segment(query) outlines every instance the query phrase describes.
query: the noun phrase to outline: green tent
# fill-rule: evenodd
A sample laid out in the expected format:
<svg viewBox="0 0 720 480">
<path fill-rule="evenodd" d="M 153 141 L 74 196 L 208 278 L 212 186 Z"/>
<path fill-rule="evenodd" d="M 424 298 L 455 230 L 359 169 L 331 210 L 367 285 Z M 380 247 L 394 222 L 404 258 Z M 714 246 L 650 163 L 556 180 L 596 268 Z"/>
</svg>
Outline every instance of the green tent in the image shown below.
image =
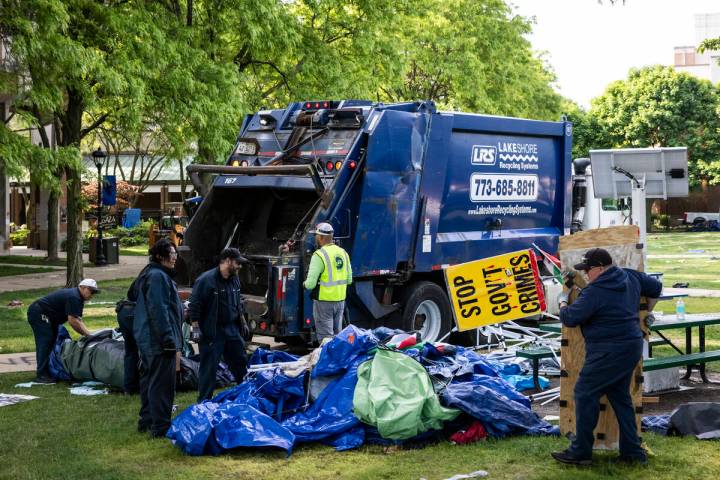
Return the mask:
<svg viewBox="0 0 720 480">
<path fill-rule="evenodd" d="M 383 438 L 398 440 L 411 438 L 430 429 L 441 429 L 444 421 L 454 420 L 461 411 L 441 406 L 430 379 L 423 366 L 412 358 L 400 352 L 379 349 L 373 359 L 362 364 L 358 369 L 358 379 L 353 398 L 354 414 L 363 422 L 376 427 Z"/>
</svg>

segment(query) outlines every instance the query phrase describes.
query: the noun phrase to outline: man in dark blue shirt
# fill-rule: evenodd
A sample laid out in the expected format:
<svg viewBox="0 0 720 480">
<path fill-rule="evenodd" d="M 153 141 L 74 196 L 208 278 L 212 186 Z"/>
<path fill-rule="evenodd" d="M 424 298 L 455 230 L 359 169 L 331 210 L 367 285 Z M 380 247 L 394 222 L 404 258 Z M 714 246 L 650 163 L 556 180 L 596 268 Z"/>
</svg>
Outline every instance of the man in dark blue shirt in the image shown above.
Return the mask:
<svg viewBox="0 0 720 480">
<path fill-rule="evenodd" d="M 574 390 L 576 425 L 575 437 L 567 451 L 552 453 L 553 458 L 561 462 L 582 465 L 591 465 L 594 431 L 598 421 L 601 396 L 606 395 L 617 418 L 620 430 L 619 445 L 620 461 L 645 464 L 647 457 L 637 434 L 635 411 L 629 389 L 634 369 L 642 356 L 643 346 L 643 335 L 640 325 L 638 310 L 641 296 L 648 297 L 648 311 L 652 309 L 661 293 L 662 284 L 646 274 L 629 269 L 622 269 L 612 265 L 612 258 L 605 249 L 597 248 L 587 251 L 581 263 L 574 266 L 575 270 L 586 272 L 589 282 L 574 302 L 568 306 L 566 294 L 559 298 L 561 322 L 568 327 L 580 326 L 585 342 L 585 360 Z"/>
<path fill-rule="evenodd" d="M 49 370 L 49 358 L 57 338 L 58 326 L 68 322 L 74 330 L 84 336 L 91 334 L 82 320 L 84 302 L 90 299 L 94 294 L 100 292 L 94 279 L 83 279 L 77 288 L 68 288 L 55 291 L 33 302 L 28 309 L 27 316 L 35 338 L 37 366 L 37 382 L 44 383 L 50 383 L 54 382 Z"/>
<path fill-rule="evenodd" d="M 198 403 L 211 398 L 215 387 L 217 365 L 221 357 L 225 360 L 238 383 L 242 382 L 247 370 L 247 361 L 243 337 L 248 336 L 249 330 L 244 318 L 243 302 L 240 293 L 240 283 L 237 273 L 246 260 L 236 248 L 229 248 L 220 252 L 219 266 L 202 273 L 195 282 L 190 299 L 189 313 L 193 329 L 193 339 L 199 343 L 200 359 L 198 386 Z"/>
</svg>

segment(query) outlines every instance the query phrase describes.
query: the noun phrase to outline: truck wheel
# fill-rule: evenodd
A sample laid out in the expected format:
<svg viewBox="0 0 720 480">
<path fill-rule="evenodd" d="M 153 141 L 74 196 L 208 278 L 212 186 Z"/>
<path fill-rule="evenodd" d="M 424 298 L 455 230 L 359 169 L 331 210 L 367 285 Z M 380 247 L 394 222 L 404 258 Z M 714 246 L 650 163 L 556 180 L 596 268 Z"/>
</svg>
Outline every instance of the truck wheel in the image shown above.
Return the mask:
<svg viewBox="0 0 720 480">
<path fill-rule="evenodd" d="M 403 307 L 402 328 L 406 331 L 419 331 L 424 341 L 433 342 L 438 340 L 452 329 L 452 318 L 451 307 L 447 295 L 443 289 L 434 283 L 430 282 L 418 282 L 408 287 L 404 296 Z"/>
</svg>

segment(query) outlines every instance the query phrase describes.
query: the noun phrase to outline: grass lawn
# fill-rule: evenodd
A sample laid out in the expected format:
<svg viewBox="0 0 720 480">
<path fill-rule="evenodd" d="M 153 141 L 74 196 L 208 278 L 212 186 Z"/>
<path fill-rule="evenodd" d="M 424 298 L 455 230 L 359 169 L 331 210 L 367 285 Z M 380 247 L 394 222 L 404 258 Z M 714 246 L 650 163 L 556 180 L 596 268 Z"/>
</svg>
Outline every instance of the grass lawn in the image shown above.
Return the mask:
<svg viewBox="0 0 720 480">
<path fill-rule="evenodd" d="M 120 255 L 139 256 L 148 256 L 148 245 L 142 245 L 123 247 L 120 248 Z"/>
<path fill-rule="evenodd" d="M 0 267 L 4 268 L 1 264 L 28 265 L 66 267 L 66 259 L 63 258 L 50 261 L 43 257 L 24 255 L 0 255 Z M 84 267 L 92 267 L 95 265 L 89 262 L 85 262 Z"/>
<path fill-rule="evenodd" d="M 0 263 L 22 265 L 34 265 L 51 266 L 66 267 L 66 260 L 61 258 L 56 260 L 50 261 L 43 257 L 39 257 L 26 255 L 0 255 Z"/>
<path fill-rule="evenodd" d="M 37 400 L 2 408 L 0 435 L 3 439 L 1 479 L 91 478 L 96 479 L 189 479 L 206 478 L 237 479 L 425 479 L 434 480 L 481 469 L 488 470 L 490 479 L 533 479 L 576 480 L 610 478 L 659 479 L 715 479 L 720 466 L 717 443 L 645 434 L 645 441 L 655 454 L 647 468 L 618 466 L 608 463 L 614 454 L 596 454 L 596 466 L 585 469 L 560 465 L 549 457 L 550 452 L 565 448 L 568 441 L 562 438 L 521 437 L 483 442 L 466 446 L 454 446 L 444 442 L 416 450 L 397 450 L 386 453 L 382 447 L 367 446 L 354 451 L 338 453 L 329 447 L 314 444 L 300 447 L 288 458 L 282 452 L 271 450 L 241 450 L 219 456 L 188 457 L 166 440 L 152 440 L 134 430 L 140 400 L 118 394 L 94 397 L 70 396 L 66 384 L 19 389 L 13 387 L 16 383 L 29 380 L 31 373 L 0 374 L 0 392 L 39 395 Z M 179 394 L 176 400 L 182 410 L 194 401 L 194 392 Z"/>
<path fill-rule="evenodd" d="M 720 279 L 717 274 L 720 264 L 720 232 L 677 232 L 664 234 L 649 234 L 647 238 L 648 250 L 649 255 L 647 271 L 664 272 L 663 280 L 665 285 L 670 286 L 677 282 L 689 282 L 690 288 L 720 289 Z M 688 252 L 692 250 L 697 252 Z"/>
<path fill-rule="evenodd" d="M 354 451 L 338 453 L 329 447 L 314 444 L 300 447 L 289 457 L 276 450 L 240 450 L 215 457 L 188 457 L 166 440 L 151 440 L 135 430 L 139 399 L 118 394 L 94 397 L 70 396 L 66 383 L 18 390 L 14 384 L 32 379 L 34 372 L 0 374 L 0 392 L 37 395 L 41 399 L 0 408 L 0 436 L 3 440 L 0 479 L 90 478 L 97 479 L 187 479 L 206 478 L 237 479 L 419 479 L 440 479 L 481 469 L 489 471 L 489 479 L 523 479 L 578 480 L 611 478 L 660 480 L 695 479 L 715 479 L 720 468 L 717 442 L 703 442 L 690 438 L 668 438 L 646 433 L 643 438 L 655 454 L 647 468 L 618 466 L 609 463 L 614 454 L 598 453 L 593 467 L 584 469 L 560 465 L 549 457 L 550 452 L 565 448 L 568 441 L 562 438 L 522 437 L 488 441 L 466 446 L 455 446 L 442 442 L 423 449 L 386 451 L 378 446 L 366 446 Z M 52 288 L 0 294 L 0 353 L 34 350 L 33 336 L 25 317 L 27 305 Z M 114 305 L 87 305 L 84 320 L 92 330 L 115 325 Z M 95 298 L 95 302 L 113 302 L 123 297 L 132 278 L 99 283 L 104 292 Z M 686 303 L 688 313 L 720 312 L 720 298 L 687 298 Z M 708 348 L 720 348 L 720 326 L 707 330 Z M 194 402 L 196 392 L 179 393 L 176 399 L 181 411 Z M 674 312 L 674 301 L 663 301 L 655 309 L 668 313 Z M 24 307 L 11 310 L 4 306 L 12 299 L 23 300 Z M 685 336 L 679 331 L 676 338 L 681 341 Z M 659 354 L 667 347 L 654 347 Z"/>
<path fill-rule="evenodd" d="M 27 320 L 26 312 L 30 304 L 37 299 L 56 289 L 57 288 L 49 288 L 12 292 L 0 293 L 0 353 L 26 352 L 35 350 L 34 338 Z M 85 304 L 83 320 L 90 330 L 116 326 L 115 302 L 124 297 L 133 278 L 108 281 L 99 281 L 101 293 L 92 299 L 92 303 L 103 302 L 113 302 L 106 305 L 99 305 Z M 23 307 L 11 309 L 6 306 L 12 300 L 19 300 L 23 302 Z M 79 336 L 69 327 L 67 327 L 74 339 Z"/>
<path fill-rule="evenodd" d="M 0 277 L 29 274 L 36 273 L 43 273 L 48 272 L 57 271 L 58 269 L 50 267 L 26 267 L 11 265 L 4 265 L 0 264 Z"/>
</svg>

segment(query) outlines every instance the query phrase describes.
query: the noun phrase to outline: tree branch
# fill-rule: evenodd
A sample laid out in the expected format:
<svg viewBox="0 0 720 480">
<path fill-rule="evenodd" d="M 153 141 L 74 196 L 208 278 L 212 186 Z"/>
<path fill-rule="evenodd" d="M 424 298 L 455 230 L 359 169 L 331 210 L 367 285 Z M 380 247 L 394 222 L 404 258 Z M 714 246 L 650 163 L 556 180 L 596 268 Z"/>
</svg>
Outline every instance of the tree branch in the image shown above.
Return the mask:
<svg viewBox="0 0 720 480">
<path fill-rule="evenodd" d="M 110 116 L 110 113 L 104 113 L 98 118 L 89 126 L 80 130 L 80 139 L 83 139 L 85 136 L 98 127 Z"/>
</svg>

